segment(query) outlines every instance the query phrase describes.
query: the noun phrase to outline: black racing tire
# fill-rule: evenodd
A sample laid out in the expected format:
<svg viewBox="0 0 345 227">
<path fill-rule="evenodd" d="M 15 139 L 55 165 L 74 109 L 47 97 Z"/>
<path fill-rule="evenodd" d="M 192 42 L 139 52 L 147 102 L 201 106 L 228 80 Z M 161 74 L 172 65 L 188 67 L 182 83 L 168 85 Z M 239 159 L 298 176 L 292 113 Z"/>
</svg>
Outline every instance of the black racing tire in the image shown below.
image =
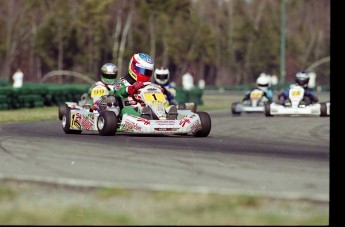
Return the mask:
<svg viewBox="0 0 345 227">
<path fill-rule="evenodd" d="M 237 105 L 241 102 L 233 102 L 231 106 L 231 111 L 233 115 L 240 115 L 241 113 L 241 112 L 236 110 Z"/>
<path fill-rule="evenodd" d="M 211 125 L 212 127 L 210 115 L 206 112 L 197 112 L 196 115 L 197 113 L 200 119 L 201 123 L 201 125 L 202 129 L 196 132 L 193 132 L 193 136 L 198 137 L 207 137 L 209 134 L 211 130 Z"/>
<path fill-rule="evenodd" d="M 71 109 L 69 108 L 67 108 L 65 112 L 64 111 L 61 121 L 62 119 L 62 125 L 63 131 L 67 134 L 81 134 L 82 130 L 72 130 L 70 129 L 71 117 Z"/>
<path fill-rule="evenodd" d="M 274 116 L 270 113 L 271 111 L 271 106 L 270 108 L 271 102 L 266 102 L 264 105 L 265 116 L 267 117 L 271 117 Z"/>
<path fill-rule="evenodd" d="M 187 133 L 177 133 L 174 135 L 181 136 L 187 136 L 189 134 Z"/>
<path fill-rule="evenodd" d="M 327 113 L 327 104 L 325 103 L 320 103 L 320 116 L 323 117 L 328 117 L 329 115 Z"/>
<path fill-rule="evenodd" d="M 97 122 L 97 128 L 99 132 L 100 135 L 105 136 L 113 136 L 116 134 L 118 125 L 118 119 L 115 113 L 111 111 L 102 111 L 99 116 Z"/>
<path fill-rule="evenodd" d="M 68 107 L 67 106 L 66 104 L 60 104 L 58 107 L 58 116 L 59 120 L 62 120 L 63 115 L 66 111 Z"/>
</svg>

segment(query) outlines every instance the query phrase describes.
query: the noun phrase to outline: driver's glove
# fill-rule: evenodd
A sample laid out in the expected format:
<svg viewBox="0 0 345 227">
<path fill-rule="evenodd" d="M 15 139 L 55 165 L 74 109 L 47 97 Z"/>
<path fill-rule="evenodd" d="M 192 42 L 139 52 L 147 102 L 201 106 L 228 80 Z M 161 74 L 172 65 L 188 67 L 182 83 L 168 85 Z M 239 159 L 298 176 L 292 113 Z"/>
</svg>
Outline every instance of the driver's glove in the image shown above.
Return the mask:
<svg viewBox="0 0 345 227">
<path fill-rule="evenodd" d="M 144 87 L 144 86 L 143 82 L 135 82 L 134 84 L 128 87 L 128 93 L 131 95 L 135 94 L 140 88 Z"/>
</svg>

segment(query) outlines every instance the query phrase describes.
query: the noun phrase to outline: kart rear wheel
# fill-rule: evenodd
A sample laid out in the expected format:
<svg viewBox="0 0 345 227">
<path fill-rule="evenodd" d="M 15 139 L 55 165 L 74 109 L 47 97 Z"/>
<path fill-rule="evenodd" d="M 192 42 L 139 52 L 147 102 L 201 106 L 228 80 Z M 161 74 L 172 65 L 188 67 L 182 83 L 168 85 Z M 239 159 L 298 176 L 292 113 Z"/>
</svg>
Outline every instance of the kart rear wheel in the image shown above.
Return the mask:
<svg viewBox="0 0 345 227">
<path fill-rule="evenodd" d="M 232 102 L 231 108 L 232 114 L 235 115 L 240 115 L 241 113 L 241 112 L 236 110 L 237 108 L 237 104 L 238 106 L 239 102 L 234 102 L 233 104 Z"/>
<path fill-rule="evenodd" d="M 66 104 L 60 104 L 58 108 L 58 114 L 59 120 L 62 120 L 63 115 L 66 111 L 67 107 L 68 108 Z"/>
<path fill-rule="evenodd" d="M 97 127 L 100 135 L 105 136 L 114 136 L 116 133 L 118 125 L 118 119 L 115 113 L 111 111 L 104 111 L 100 113 L 100 114 L 97 121 Z"/>
<path fill-rule="evenodd" d="M 62 119 L 62 127 L 65 133 L 68 134 L 81 134 L 82 130 L 72 130 L 70 129 L 71 119 L 71 115 L 70 111 L 71 112 L 70 108 L 67 108 L 65 112 L 63 113 L 62 117 L 61 121 Z"/>
<path fill-rule="evenodd" d="M 206 112 L 197 112 L 196 115 L 197 113 L 200 119 L 201 123 L 201 125 L 202 129 L 198 131 L 193 133 L 193 136 L 198 137 L 207 137 L 209 134 L 211 130 L 211 120 L 210 115 Z"/>
<path fill-rule="evenodd" d="M 271 109 L 270 107 L 271 103 L 272 102 L 268 102 L 264 104 L 265 110 L 265 116 L 267 117 L 271 117 L 274 116 L 270 113 Z"/>
<path fill-rule="evenodd" d="M 320 103 L 320 115 L 321 117 L 325 117 L 329 116 L 327 113 L 327 104 L 325 103 Z"/>
</svg>

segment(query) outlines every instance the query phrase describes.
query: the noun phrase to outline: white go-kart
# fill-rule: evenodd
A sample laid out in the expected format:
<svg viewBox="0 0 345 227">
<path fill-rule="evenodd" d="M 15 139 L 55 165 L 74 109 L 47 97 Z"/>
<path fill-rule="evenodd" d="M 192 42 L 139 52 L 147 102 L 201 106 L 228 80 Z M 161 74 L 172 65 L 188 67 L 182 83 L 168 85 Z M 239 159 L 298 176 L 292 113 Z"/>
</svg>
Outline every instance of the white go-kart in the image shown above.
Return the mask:
<svg viewBox="0 0 345 227">
<path fill-rule="evenodd" d="M 274 103 L 267 103 L 265 106 L 265 116 L 269 117 L 279 115 L 289 115 L 296 116 L 300 115 L 307 116 L 318 116 L 325 117 L 330 116 L 330 102 L 316 103 L 310 103 L 305 99 L 304 94 L 304 88 L 298 85 L 294 85 L 290 87 L 289 94 L 289 98 L 282 104 Z"/>
</svg>

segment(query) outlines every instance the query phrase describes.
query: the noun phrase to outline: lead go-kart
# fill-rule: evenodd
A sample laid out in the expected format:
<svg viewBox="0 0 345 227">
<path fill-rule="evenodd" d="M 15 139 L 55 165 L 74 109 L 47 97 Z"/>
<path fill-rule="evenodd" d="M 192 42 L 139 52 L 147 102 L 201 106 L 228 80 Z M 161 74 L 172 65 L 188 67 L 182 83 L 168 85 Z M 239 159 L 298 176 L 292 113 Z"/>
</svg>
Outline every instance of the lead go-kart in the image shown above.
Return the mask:
<svg viewBox="0 0 345 227">
<path fill-rule="evenodd" d="M 304 96 L 304 92 L 305 92 L 304 88 L 298 85 L 292 85 L 289 90 L 289 96 L 287 100 L 283 103 L 275 103 L 275 102 L 265 105 L 265 116 L 270 117 L 277 115 L 290 116 L 318 116 L 325 117 L 330 116 L 330 102 L 315 103 L 311 103 L 309 98 Z"/>
<path fill-rule="evenodd" d="M 66 108 L 73 106 L 78 106 L 78 108 L 83 109 L 90 109 L 92 101 L 92 99 L 88 93 L 84 93 L 78 102 L 66 102 L 58 106 L 58 116 L 59 120 L 62 120 L 63 115 L 66 110 Z M 181 110 L 189 110 L 195 113 L 197 112 L 197 104 L 194 102 L 180 102 L 176 104 L 176 107 Z M 173 105 L 168 102 L 165 105 L 166 107 L 170 105 Z"/>
<path fill-rule="evenodd" d="M 72 102 L 65 102 L 65 110 L 62 114 L 62 125 L 63 131 L 67 134 L 79 134 L 84 131 L 96 131 L 103 136 L 113 136 L 117 133 L 151 134 L 180 135 L 186 135 L 191 134 L 196 137 L 207 137 L 211 130 L 211 120 L 210 115 L 206 112 L 193 112 L 187 109 L 183 110 L 177 109 L 177 114 L 173 115 L 173 119 L 169 116 L 169 112 L 165 106 L 167 101 L 159 86 L 150 82 L 146 82 L 144 87 L 139 89 L 137 93 L 131 96 L 133 100 L 140 104 L 138 111 L 140 114 L 145 107 L 150 109 L 150 119 L 146 117 L 136 116 L 126 113 L 120 118 L 120 110 L 119 101 L 112 95 L 106 95 L 102 97 L 99 103 L 99 111 L 89 109 Z"/>
<path fill-rule="evenodd" d="M 265 104 L 269 102 L 268 101 L 266 97 L 264 95 L 264 91 L 263 91 L 259 89 L 254 89 L 250 92 L 249 97 L 249 99 L 241 102 L 233 102 L 231 106 L 231 111 L 233 115 L 239 115 L 243 112 L 250 113 L 263 113 L 265 109 Z"/>
</svg>

